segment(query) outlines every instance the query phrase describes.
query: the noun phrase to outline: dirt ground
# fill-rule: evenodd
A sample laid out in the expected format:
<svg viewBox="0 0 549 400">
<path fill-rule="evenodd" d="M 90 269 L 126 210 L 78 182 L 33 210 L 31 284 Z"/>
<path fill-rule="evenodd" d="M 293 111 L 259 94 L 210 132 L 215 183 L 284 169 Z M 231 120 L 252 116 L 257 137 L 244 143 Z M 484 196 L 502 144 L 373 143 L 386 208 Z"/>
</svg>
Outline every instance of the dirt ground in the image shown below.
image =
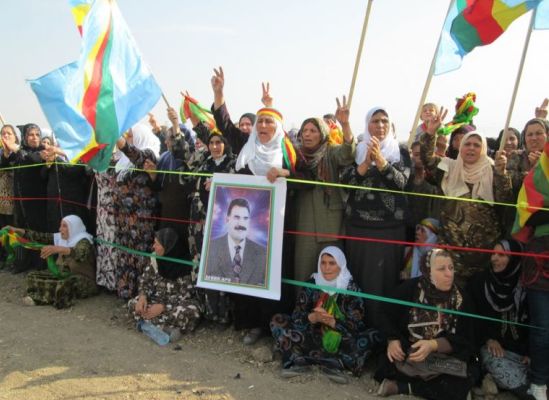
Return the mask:
<svg viewBox="0 0 549 400">
<path fill-rule="evenodd" d="M 105 399 L 198 399 L 202 400 L 233 399 L 373 399 L 376 387 L 369 370 L 360 378 L 351 377 L 349 385 L 339 385 L 330 382 L 318 372 L 305 377 L 284 380 L 279 377 L 280 361 L 271 361 L 270 349 L 271 341 L 267 338 L 257 345 L 248 348 L 240 344 L 241 333 L 231 329 L 221 331 L 200 326 L 195 333 L 183 337 L 176 345 L 170 344 L 162 349 L 145 336 L 136 331 L 126 315 L 124 303 L 112 295 L 104 294 L 85 300 L 79 300 L 73 308 L 59 311 L 49 306 L 24 306 L 21 301 L 24 291 L 24 275 L 14 275 L 0 271 L 0 400 Z"/>
</svg>

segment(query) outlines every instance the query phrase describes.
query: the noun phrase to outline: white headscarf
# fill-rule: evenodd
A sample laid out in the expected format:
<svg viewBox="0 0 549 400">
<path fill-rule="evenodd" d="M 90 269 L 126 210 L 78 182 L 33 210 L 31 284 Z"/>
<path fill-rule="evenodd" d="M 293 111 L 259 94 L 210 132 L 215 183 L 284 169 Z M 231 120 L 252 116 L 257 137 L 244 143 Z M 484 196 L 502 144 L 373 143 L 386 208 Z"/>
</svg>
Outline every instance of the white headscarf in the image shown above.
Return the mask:
<svg viewBox="0 0 549 400">
<path fill-rule="evenodd" d="M 492 202 L 494 201 L 493 188 L 493 168 L 494 162 L 487 154 L 487 144 L 486 139 L 477 132 L 473 131 L 466 134 L 460 143 L 459 154 L 456 160 L 445 157 L 439 163 L 438 168 L 446 172 L 441 183 L 441 187 L 444 194 L 451 197 L 459 197 L 471 191 L 473 200 L 479 198 Z M 465 144 L 472 135 L 481 139 L 482 146 L 480 156 L 478 160 L 475 164 L 471 165 L 464 164 L 462 156 L 462 151 Z M 472 190 L 469 189 L 467 183 L 473 185 Z"/>
<path fill-rule="evenodd" d="M 352 277 L 347 267 L 346 258 L 342 250 L 334 246 L 327 246 L 320 252 L 318 260 L 317 272 L 312 275 L 317 285 L 331 287 L 339 289 L 347 289 L 350 281 Z M 324 254 L 327 254 L 333 257 L 340 268 L 340 272 L 336 279 L 329 281 L 325 279 L 321 271 L 321 259 Z M 336 292 L 329 291 L 322 289 L 322 290 L 331 295 Z"/>
<path fill-rule="evenodd" d="M 384 107 L 378 106 L 380 107 L 375 107 L 369 110 L 366 116 L 365 123 L 365 131 L 360 136 L 364 137 L 359 143 L 356 148 L 355 162 L 359 166 L 364 160 L 372 137 L 369 131 L 368 126 L 374 114 L 380 111 L 385 113 L 388 117 L 389 114 Z M 385 138 L 381 141 L 380 146 L 381 152 L 388 163 L 395 163 L 400 161 L 400 150 L 398 142 L 394 136 L 390 124 L 389 124 Z"/>
<path fill-rule="evenodd" d="M 246 143 L 243 147 L 238 156 L 236 163 L 236 170 L 242 169 L 247 165 L 254 175 L 265 176 L 269 170 L 273 167 L 281 168 L 283 160 L 282 141 L 285 133 L 282 124 L 278 119 L 273 117 L 276 124 L 276 130 L 272 139 L 265 144 L 261 144 L 257 132 L 257 122 L 259 119 L 259 114 L 250 135 Z"/>
<path fill-rule="evenodd" d="M 157 136 L 152 131 L 149 125 L 140 122 L 131 128 L 133 139 L 132 143 L 137 149 L 142 150 L 148 149 L 152 151 L 158 159 L 160 151 L 160 142 Z M 115 167 L 115 171 L 118 172 L 126 170 L 134 166 L 132 162 L 128 159 L 126 155 L 122 153 Z"/>
<path fill-rule="evenodd" d="M 82 239 L 87 239 L 91 243 L 93 243 L 93 236 L 86 232 L 86 228 L 81 219 L 81 218 L 75 215 L 68 215 L 61 220 L 67 223 L 68 229 L 68 239 L 66 240 L 61 238 L 61 233 L 54 233 L 54 243 L 56 246 L 60 246 L 72 248 Z"/>
</svg>

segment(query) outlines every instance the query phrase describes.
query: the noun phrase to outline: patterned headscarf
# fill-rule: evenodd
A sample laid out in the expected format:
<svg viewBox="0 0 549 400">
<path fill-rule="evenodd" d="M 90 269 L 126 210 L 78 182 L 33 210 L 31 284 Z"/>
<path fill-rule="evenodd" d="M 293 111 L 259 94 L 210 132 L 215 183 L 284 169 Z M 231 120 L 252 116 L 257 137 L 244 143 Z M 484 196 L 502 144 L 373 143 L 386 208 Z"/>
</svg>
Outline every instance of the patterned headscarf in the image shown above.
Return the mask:
<svg viewBox="0 0 549 400">
<path fill-rule="evenodd" d="M 425 261 L 422 265 L 422 276 L 419 278 L 416 296 L 413 301 L 417 303 L 446 309 L 459 310 L 462 304 L 463 300 L 461 293 L 454 283 L 449 291 L 442 291 L 435 287 L 432 279 L 431 268 L 437 257 L 450 257 L 449 253 L 441 249 L 432 249 L 425 255 Z M 412 307 L 409 312 L 409 319 L 408 328 L 413 342 L 423 339 L 433 339 L 439 336 L 442 332 L 455 333 L 457 322 L 457 317 L 453 314 L 446 314 L 421 308 Z"/>
</svg>

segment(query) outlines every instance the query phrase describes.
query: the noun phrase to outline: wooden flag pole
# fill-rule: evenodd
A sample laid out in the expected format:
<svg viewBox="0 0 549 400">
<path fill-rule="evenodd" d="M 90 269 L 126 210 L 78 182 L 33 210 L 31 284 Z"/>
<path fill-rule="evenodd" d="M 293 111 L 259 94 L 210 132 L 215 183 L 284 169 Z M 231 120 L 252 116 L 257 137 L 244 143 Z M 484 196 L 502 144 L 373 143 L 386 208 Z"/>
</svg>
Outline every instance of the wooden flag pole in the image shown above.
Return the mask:
<svg viewBox="0 0 549 400">
<path fill-rule="evenodd" d="M 521 78 L 526 56 L 528 49 L 532 31 L 534 26 L 536 12 L 535 8 L 532 13 L 530 22 L 527 34 L 524 45 L 521 59 L 518 70 L 514 88 L 504 128 L 504 130 L 500 144 L 499 151 L 503 150 L 509 133 L 509 127 L 516 98 L 517 93 Z"/>
<path fill-rule="evenodd" d="M 5 121 L 0 113 L 0 122 L 2 125 L 6 125 Z"/>
<path fill-rule="evenodd" d="M 431 63 L 429 71 L 428 76 L 425 83 L 422 94 L 410 132 L 408 140 L 408 148 L 410 148 L 414 140 L 416 128 L 420 118 L 422 110 L 423 104 L 425 104 L 426 99 L 430 86 L 431 81 L 433 76 L 436 64 L 437 55 L 439 50 L 442 38 L 442 34 L 444 29 L 444 24 L 441 31 L 433 57 Z M 445 17 L 444 22 L 445 23 L 451 9 L 454 4 L 455 0 L 451 0 Z"/>
<path fill-rule="evenodd" d="M 361 36 L 356 57 L 353 75 L 351 85 L 348 96 L 347 105 L 350 110 L 352 102 L 356 80 L 358 74 L 358 70 L 361 58 L 362 51 L 365 37 L 371 9 L 373 0 L 368 0 L 368 3 L 364 20 L 363 25 Z"/>
</svg>

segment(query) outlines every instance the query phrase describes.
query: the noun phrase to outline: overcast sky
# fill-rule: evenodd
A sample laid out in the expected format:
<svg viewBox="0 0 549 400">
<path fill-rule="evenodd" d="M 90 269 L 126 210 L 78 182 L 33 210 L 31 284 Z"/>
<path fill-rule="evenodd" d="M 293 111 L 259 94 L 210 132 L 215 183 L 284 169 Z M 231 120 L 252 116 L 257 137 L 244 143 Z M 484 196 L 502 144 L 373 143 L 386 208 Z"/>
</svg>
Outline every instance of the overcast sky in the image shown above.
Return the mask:
<svg viewBox="0 0 549 400">
<path fill-rule="evenodd" d="M 210 82 L 212 67 L 223 65 L 226 77 L 226 101 L 233 118 L 237 119 L 241 113 L 260 109 L 261 81 L 270 81 L 276 107 L 284 114 L 286 130 L 299 125 L 303 119 L 335 111 L 335 97 L 349 91 L 358 43 L 367 0 L 280 0 L 276 2 L 256 0 L 119 0 L 118 4 L 146 60 L 172 106 L 180 106 L 179 90 L 187 90 L 202 103 L 209 106 L 213 100 Z M 386 106 L 402 140 L 408 136 L 450 0 L 374 0 L 351 112 L 351 120 L 354 134 L 364 131 L 364 117 L 369 108 L 378 105 Z M 66 0 L 2 0 L 2 23 L 0 27 L 2 46 L 0 112 L 7 121 L 14 123 L 36 122 L 45 127 L 47 123 L 26 79 L 35 78 L 78 58 L 80 39 Z M 476 92 L 480 112 L 475 121 L 477 128 L 487 136 L 495 136 L 504 125 L 530 17 L 529 13 L 520 18 L 492 45 L 476 49 L 465 59 L 461 69 L 433 78 L 428 100 L 453 108 L 456 98 L 470 91 Z M 521 129 L 543 98 L 549 96 L 549 31 L 534 31 L 511 125 Z M 159 103 L 154 110 L 161 121 L 166 120 L 164 103 Z"/>
</svg>

